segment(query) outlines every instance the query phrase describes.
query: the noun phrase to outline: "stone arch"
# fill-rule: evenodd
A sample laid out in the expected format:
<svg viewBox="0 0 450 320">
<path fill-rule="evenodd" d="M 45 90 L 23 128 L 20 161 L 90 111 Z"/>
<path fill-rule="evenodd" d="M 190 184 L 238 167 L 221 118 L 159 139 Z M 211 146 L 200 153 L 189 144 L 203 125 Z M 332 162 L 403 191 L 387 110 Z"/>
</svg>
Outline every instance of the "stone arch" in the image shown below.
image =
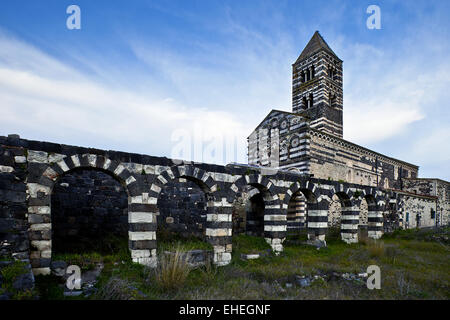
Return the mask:
<svg viewBox="0 0 450 320">
<path fill-rule="evenodd" d="M 302 180 L 297 182 L 292 183 L 288 190 L 286 192 L 284 199 L 284 205 L 288 206 L 293 196 L 295 197 L 300 191 L 306 199 L 306 220 L 308 236 L 308 241 L 313 242 L 319 241 L 321 242 L 325 242 L 325 236 L 328 225 L 328 210 L 331 200 L 327 193 L 322 190 L 318 184 L 308 180 L 306 181 Z"/>
<path fill-rule="evenodd" d="M 368 209 L 368 225 L 367 229 L 369 238 L 377 239 L 381 238 L 383 231 L 383 221 L 384 219 L 381 206 L 385 203 L 376 192 L 372 188 L 366 192 L 363 196 L 367 203 Z"/>
<path fill-rule="evenodd" d="M 251 186 L 247 186 L 240 194 L 238 197 L 234 198 L 232 208 L 233 233 L 233 235 L 242 234 L 247 233 L 248 229 L 248 223 L 249 213 L 252 209 L 252 198 L 255 196 L 261 194 L 257 188 Z"/>
<path fill-rule="evenodd" d="M 248 185 L 247 188 L 249 188 L 248 193 L 248 199 L 246 209 L 246 234 L 251 235 L 260 236 L 264 236 L 264 211 L 265 207 L 263 194 L 258 188 Z"/>
<path fill-rule="evenodd" d="M 264 210 L 264 235 L 265 239 L 272 247 L 273 251 L 277 253 L 283 250 L 282 243 L 286 237 L 287 225 L 287 206 L 282 203 L 276 193 L 275 186 L 268 178 L 260 174 L 252 174 L 239 177 L 233 184 L 230 189 L 235 195 L 242 190 L 245 185 L 249 185 L 257 189 L 262 194 L 265 207 Z"/>
<path fill-rule="evenodd" d="M 287 228 L 288 234 L 292 233 L 293 234 L 299 234 L 306 226 L 306 199 L 302 192 L 297 192 L 291 196 L 291 198 L 288 203 L 287 224 Z"/>
<path fill-rule="evenodd" d="M 133 261 L 151 266 L 154 262 L 151 242 L 154 238 L 149 217 L 140 210 L 136 210 L 136 202 L 143 197 L 135 177 L 119 162 L 101 155 L 85 153 L 67 156 L 60 160 L 35 171 L 30 172 L 31 177 L 27 183 L 28 201 L 28 211 L 30 215 L 36 214 L 45 216 L 44 224 L 40 219 L 37 223 L 31 219 L 29 227 L 31 241 L 30 260 L 34 274 L 49 274 L 52 251 L 51 228 L 51 195 L 56 181 L 63 175 L 76 169 L 88 169 L 99 170 L 108 174 L 121 183 L 128 196 L 129 245 Z"/>
<path fill-rule="evenodd" d="M 357 243 L 358 241 L 359 210 L 358 201 L 354 197 L 355 193 L 353 193 L 347 188 L 345 191 L 337 192 L 336 191 L 334 195 L 339 199 L 341 205 L 340 228 L 341 239 L 347 243 Z"/>
<path fill-rule="evenodd" d="M 158 211 L 157 204 L 158 198 L 163 186 L 169 182 L 179 178 L 183 178 L 195 182 L 205 193 L 207 200 L 206 241 L 212 245 L 214 249 L 214 263 L 218 265 L 227 265 L 231 260 L 231 254 L 232 246 L 231 242 L 232 232 L 232 203 L 228 201 L 227 197 L 220 197 L 217 192 L 219 187 L 211 174 L 193 165 L 177 165 L 169 168 L 160 173 L 154 180 L 149 191 L 149 196 L 154 204 L 153 210 L 155 215 Z"/>
</svg>

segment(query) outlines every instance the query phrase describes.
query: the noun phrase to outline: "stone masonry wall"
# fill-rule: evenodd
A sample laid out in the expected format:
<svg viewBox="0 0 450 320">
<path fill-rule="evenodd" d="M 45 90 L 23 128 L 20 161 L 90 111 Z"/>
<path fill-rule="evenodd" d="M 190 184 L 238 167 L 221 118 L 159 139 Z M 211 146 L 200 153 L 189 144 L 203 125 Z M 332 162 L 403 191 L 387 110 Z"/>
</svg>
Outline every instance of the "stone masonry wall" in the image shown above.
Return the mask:
<svg viewBox="0 0 450 320">
<path fill-rule="evenodd" d="M 88 170 L 104 173 L 118 181 L 127 195 L 128 235 L 130 254 L 134 262 L 154 267 L 158 261 L 156 257 L 158 217 L 163 217 L 164 208 L 162 204 L 173 182 L 182 193 L 183 178 L 193 182 L 204 194 L 206 202 L 205 240 L 214 247 L 214 264 L 225 265 L 231 261 L 233 203 L 244 192 L 249 192 L 249 196 L 260 194 L 265 209 L 258 220 L 262 223 L 262 235 L 276 253 L 283 250 L 283 242 L 286 238 L 288 206 L 292 197 L 300 192 L 304 197 L 307 211 L 305 224 L 309 240 L 313 243 L 325 241 L 328 224 L 329 209 L 333 195 L 338 194 L 346 199 L 341 218 L 341 238 L 347 242 L 358 242 L 357 235 L 361 196 L 372 199 L 368 209 L 368 235 L 378 239 L 383 233 L 383 209 L 390 196 L 383 190 L 375 187 L 316 178 L 288 171 L 279 171 L 264 175 L 261 168 L 231 164 L 227 166 L 187 162 L 152 156 L 94 149 L 21 139 L 16 137 L 0 137 L 1 156 L 0 193 L 1 214 L 0 218 L 2 255 L 18 259 L 29 259 L 34 275 L 49 274 L 53 248 L 52 234 L 54 230 L 52 204 L 56 200 L 61 189 L 71 174 L 79 170 Z M 196 200 L 202 209 L 204 202 L 201 197 Z"/>
<path fill-rule="evenodd" d="M 403 186 L 404 190 L 418 194 L 428 195 L 437 197 L 437 219 L 436 223 L 439 225 L 448 225 L 450 221 L 448 220 L 449 215 L 447 214 L 450 210 L 450 183 L 439 179 L 431 179 L 421 178 L 419 179 L 404 179 Z"/>
<path fill-rule="evenodd" d="M 194 182 L 182 178 L 165 186 L 162 191 L 158 203 L 159 209 L 158 222 L 158 226 L 179 234 L 184 237 L 194 237 L 204 239 L 207 215 L 207 202 L 205 194 Z"/>
<path fill-rule="evenodd" d="M 418 168 L 414 166 L 392 159 L 383 156 L 379 156 L 374 153 L 326 134 L 315 131 L 311 131 L 310 162 L 310 172 L 317 178 L 341 181 L 389 189 L 401 189 L 402 185 L 402 178 L 409 178 L 417 176 Z"/>
<path fill-rule="evenodd" d="M 119 182 L 104 172 L 92 170 L 76 170 L 63 176 L 55 185 L 51 199 L 52 217 L 52 242 L 54 252 L 67 252 L 73 246 L 77 248 L 93 248 L 97 242 L 102 242 L 112 236 L 127 238 L 128 234 L 128 198 L 125 190 Z"/>
<path fill-rule="evenodd" d="M 32 289 L 34 286 L 34 277 L 31 271 L 29 255 L 30 241 L 28 233 L 26 193 L 26 187 L 25 182 L 27 173 L 26 150 L 18 146 L 8 146 L 0 144 L 0 300 L 10 298 L 14 298 L 14 292 L 6 292 L 3 288 L 3 281 L 7 281 L 1 276 L 1 271 L 5 268 L 13 267 L 17 262 L 25 264 L 24 272 L 15 278 L 13 284 L 13 288 L 18 292 Z"/>
</svg>

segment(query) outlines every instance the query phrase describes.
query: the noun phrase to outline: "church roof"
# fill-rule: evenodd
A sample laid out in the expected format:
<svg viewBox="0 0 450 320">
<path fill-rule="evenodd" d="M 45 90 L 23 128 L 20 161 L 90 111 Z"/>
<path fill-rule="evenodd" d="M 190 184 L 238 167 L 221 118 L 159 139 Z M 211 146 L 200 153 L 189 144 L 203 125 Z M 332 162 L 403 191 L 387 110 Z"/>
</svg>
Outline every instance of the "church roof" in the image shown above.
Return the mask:
<svg viewBox="0 0 450 320">
<path fill-rule="evenodd" d="M 298 58 L 295 63 L 299 63 L 298 62 L 303 60 L 322 50 L 323 50 L 334 56 L 334 57 L 340 61 L 341 61 L 329 46 L 317 30 L 315 32 L 310 40 Z"/>
</svg>

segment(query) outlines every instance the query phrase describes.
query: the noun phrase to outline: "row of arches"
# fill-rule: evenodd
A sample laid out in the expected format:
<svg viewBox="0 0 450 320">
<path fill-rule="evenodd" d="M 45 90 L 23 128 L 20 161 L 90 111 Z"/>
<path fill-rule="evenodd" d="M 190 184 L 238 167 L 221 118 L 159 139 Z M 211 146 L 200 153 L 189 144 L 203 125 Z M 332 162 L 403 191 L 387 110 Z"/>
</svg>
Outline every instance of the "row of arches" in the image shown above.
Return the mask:
<svg viewBox="0 0 450 320">
<path fill-rule="evenodd" d="M 278 188 L 265 176 L 254 174 L 239 176 L 230 186 L 214 180 L 211 174 L 197 167 L 190 165 L 174 166 L 154 176 L 131 174 L 124 165 L 100 155 L 83 154 L 67 157 L 49 166 L 39 174 L 35 173 L 28 183 L 31 244 L 32 250 L 31 257 L 33 269 L 43 271 L 48 268 L 54 248 L 58 248 L 58 244 L 53 245 L 52 240 L 58 241 L 58 237 L 74 235 L 70 227 L 62 227 L 71 220 L 74 226 L 97 226 L 97 230 L 116 230 L 124 234 L 124 219 L 128 219 L 128 241 L 132 259 L 136 262 L 151 265 L 156 264 L 156 248 L 158 217 L 164 216 L 166 224 L 170 224 L 170 216 L 160 214 L 165 210 L 163 203 L 172 202 L 171 198 L 165 199 L 172 184 L 188 183 L 187 188 L 197 188 L 193 194 L 198 196 L 201 219 L 196 221 L 199 225 L 204 239 L 214 247 L 214 262 L 219 265 L 227 264 L 231 259 L 231 246 L 233 203 L 238 196 L 244 192 L 251 194 L 247 218 L 249 232 L 255 235 L 264 237 L 272 246 L 275 251 L 280 251 L 287 231 L 290 200 L 298 199 L 297 193 L 301 192 L 306 201 L 307 217 L 303 222 L 308 230 L 308 238 L 323 240 L 327 226 L 328 214 L 323 211 L 328 208 L 330 198 L 309 181 L 293 183 L 283 196 Z M 75 199 L 63 191 L 75 181 L 82 181 L 81 190 L 89 190 L 90 194 L 85 199 Z M 66 213 L 66 219 L 60 219 L 58 212 L 64 217 L 64 205 L 68 200 L 75 202 L 74 207 L 78 207 L 79 211 Z M 353 212 L 343 193 L 341 202 L 345 205 L 342 216 L 351 216 Z M 101 204 L 94 213 L 83 203 L 87 198 Z M 347 223 L 351 223 L 351 217 L 347 217 Z M 113 203 L 115 198 L 122 199 Z M 114 219 L 110 222 L 111 212 Z M 38 215 L 46 218 L 38 219 Z"/>
</svg>

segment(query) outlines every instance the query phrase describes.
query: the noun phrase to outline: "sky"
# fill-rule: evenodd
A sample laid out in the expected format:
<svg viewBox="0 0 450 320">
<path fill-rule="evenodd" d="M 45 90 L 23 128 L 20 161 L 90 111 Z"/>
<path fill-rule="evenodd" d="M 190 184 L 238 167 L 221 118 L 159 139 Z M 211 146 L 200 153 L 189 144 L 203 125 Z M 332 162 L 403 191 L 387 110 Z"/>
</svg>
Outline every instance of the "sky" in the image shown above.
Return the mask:
<svg viewBox="0 0 450 320">
<path fill-rule="evenodd" d="M 344 63 L 344 138 L 380 153 L 420 166 L 419 176 L 450 180 L 450 62 L 448 58 L 450 50 L 450 1 L 365 1 L 361 0 L 267 1 L 193 1 L 152 1 L 16 0 L 0 2 L 0 135 L 17 134 L 26 139 L 37 140 L 222 164 L 233 162 L 247 163 L 246 139 L 271 109 L 291 111 L 291 87 L 292 65 L 317 29 Z M 368 29 L 366 23 L 371 14 L 366 12 L 370 4 L 379 6 L 381 14 L 381 29 Z M 80 8 L 81 29 L 68 29 L 66 23 L 72 12 L 65 12 L 73 3 Z"/>
</svg>

